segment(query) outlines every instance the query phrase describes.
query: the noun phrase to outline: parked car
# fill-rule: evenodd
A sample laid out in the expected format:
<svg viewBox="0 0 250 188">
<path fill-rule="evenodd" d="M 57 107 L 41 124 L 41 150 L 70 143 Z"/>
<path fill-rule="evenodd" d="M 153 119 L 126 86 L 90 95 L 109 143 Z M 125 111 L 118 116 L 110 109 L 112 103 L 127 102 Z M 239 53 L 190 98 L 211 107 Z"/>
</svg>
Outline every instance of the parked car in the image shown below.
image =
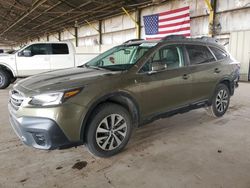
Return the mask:
<svg viewBox="0 0 250 188">
<path fill-rule="evenodd" d="M 151 121 L 202 107 L 207 107 L 210 114 L 216 117 L 222 117 L 228 109 L 230 98 L 234 93 L 238 72 L 238 65 L 224 48 L 211 39 L 207 38 L 190 39 L 179 36 L 170 36 L 158 41 L 138 41 L 130 42 L 117 46 L 98 56 L 84 65 L 76 68 L 49 72 L 28 78 L 18 82 L 10 93 L 9 111 L 11 124 L 16 133 L 25 144 L 41 149 L 53 149 L 86 144 L 92 154 L 102 157 L 108 157 L 116 154 L 122 150 L 128 142 L 132 132 L 135 128 Z"/>
<path fill-rule="evenodd" d="M 0 89 L 4 89 L 8 87 L 12 83 L 16 80 L 17 77 L 25 77 L 45 72 L 53 70 L 68 68 L 72 68 L 78 66 L 84 59 L 79 55 L 75 53 L 75 49 L 71 42 L 40 42 L 38 43 L 33 43 L 18 50 L 11 53 L 7 53 L 0 55 Z M 95 57 L 92 54 L 91 58 Z"/>
</svg>

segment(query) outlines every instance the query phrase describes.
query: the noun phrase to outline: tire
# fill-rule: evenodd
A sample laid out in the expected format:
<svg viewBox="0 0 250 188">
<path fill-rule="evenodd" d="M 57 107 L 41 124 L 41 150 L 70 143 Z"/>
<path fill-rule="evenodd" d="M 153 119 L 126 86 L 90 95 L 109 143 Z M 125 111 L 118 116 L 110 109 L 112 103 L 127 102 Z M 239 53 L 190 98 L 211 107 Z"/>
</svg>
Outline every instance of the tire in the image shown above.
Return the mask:
<svg viewBox="0 0 250 188">
<path fill-rule="evenodd" d="M 15 82 L 17 79 L 16 77 L 12 77 L 11 80 L 11 84 Z"/>
<path fill-rule="evenodd" d="M 133 128 L 131 117 L 128 111 L 123 107 L 119 105 L 112 103 L 105 103 L 98 107 L 92 114 L 90 118 L 90 122 L 85 135 L 86 144 L 90 152 L 95 155 L 99 157 L 109 157 L 114 155 L 120 152 L 127 144 L 130 138 Z"/>
<path fill-rule="evenodd" d="M 4 70 L 0 70 L 0 89 L 4 89 L 8 87 L 10 85 L 11 81 L 10 75 Z"/>
<path fill-rule="evenodd" d="M 207 110 L 208 114 L 214 117 L 222 117 L 226 112 L 229 106 L 230 100 L 230 93 L 228 87 L 224 84 L 220 84 L 216 87 L 215 92 L 212 98 L 212 105 L 207 108 Z"/>
</svg>

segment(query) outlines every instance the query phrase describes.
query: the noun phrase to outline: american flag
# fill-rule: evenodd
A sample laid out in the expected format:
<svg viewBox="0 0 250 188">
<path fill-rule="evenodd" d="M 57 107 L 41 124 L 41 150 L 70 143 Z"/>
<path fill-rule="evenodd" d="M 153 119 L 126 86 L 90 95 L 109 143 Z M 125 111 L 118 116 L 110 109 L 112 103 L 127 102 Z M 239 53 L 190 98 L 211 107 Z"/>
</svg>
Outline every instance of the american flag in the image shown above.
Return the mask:
<svg viewBox="0 0 250 188">
<path fill-rule="evenodd" d="M 179 35 L 190 36 L 190 17 L 189 6 L 188 6 L 186 7 L 185 7 L 156 14 L 145 16 L 143 17 L 144 23 L 145 32 L 146 36 L 146 40 L 149 40 L 160 39 L 166 36 L 171 35 Z"/>
</svg>

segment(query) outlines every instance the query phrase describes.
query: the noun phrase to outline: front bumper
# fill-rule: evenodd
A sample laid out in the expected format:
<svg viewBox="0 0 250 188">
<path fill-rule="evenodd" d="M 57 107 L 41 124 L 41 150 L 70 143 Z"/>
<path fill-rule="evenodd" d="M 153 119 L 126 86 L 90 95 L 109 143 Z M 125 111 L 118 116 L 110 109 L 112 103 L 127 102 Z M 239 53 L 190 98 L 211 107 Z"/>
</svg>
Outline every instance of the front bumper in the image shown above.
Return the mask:
<svg viewBox="0 0 250 188">
<path fill-rule="evenodd" d="M 29 146 L 40 149 L 56 149 L 71 144 L 70 142 L 59 127 L 53 120 L 45 118 L 33 117 L 21 117 L 17 118 L 13 113 L 10 113 L 10 122 L 14 130 L 17 135 L 22 141 L 24 143 Z"/>
</svg>

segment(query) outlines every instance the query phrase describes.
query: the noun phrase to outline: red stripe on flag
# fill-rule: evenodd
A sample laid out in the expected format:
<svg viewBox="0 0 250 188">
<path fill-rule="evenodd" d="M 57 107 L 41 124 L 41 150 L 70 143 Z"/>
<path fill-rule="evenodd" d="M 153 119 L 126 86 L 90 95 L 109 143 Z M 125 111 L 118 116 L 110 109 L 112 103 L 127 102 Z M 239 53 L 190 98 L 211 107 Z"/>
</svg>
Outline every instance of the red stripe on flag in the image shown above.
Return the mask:
<svg viewBox="0 0 250 188">
<path fill-rule="evenodd" d="M 177 9 L 164 12 L 160 13 L 159 12 L 159 16 L 163 16 L 176 13 L 179 12 L 184 11 L 189 9 L 189 6 L 188 6 L 186 7 L 185 7 Z"/>
<path fill-rule="evenodd" d="M 172 27 L 181 25 L 190 23 L 190 20 L 186 20 L 186 21 L 174 23 L 172 24 L 167 24 L 159 26 L 159 28 L 161 28 Z"/>
<path fill-rule="evenodd" d="M 173 33 L 177 32 L 182 31 L 190 30 L 190 27 L 185 27 L 181 28 L 172 30 L 164 31 L 159 32 L 158 34 L 166 34 Z"/>
<path fill-rule="evenodd" d="M 188 13 L 186 14 L 181 15 L 168 18 L 163 19 L 159 19 L 159 23 L 160 22 L 170 21 L 183 18 L 188 17 L 191 15 Z"/>
</svg>

